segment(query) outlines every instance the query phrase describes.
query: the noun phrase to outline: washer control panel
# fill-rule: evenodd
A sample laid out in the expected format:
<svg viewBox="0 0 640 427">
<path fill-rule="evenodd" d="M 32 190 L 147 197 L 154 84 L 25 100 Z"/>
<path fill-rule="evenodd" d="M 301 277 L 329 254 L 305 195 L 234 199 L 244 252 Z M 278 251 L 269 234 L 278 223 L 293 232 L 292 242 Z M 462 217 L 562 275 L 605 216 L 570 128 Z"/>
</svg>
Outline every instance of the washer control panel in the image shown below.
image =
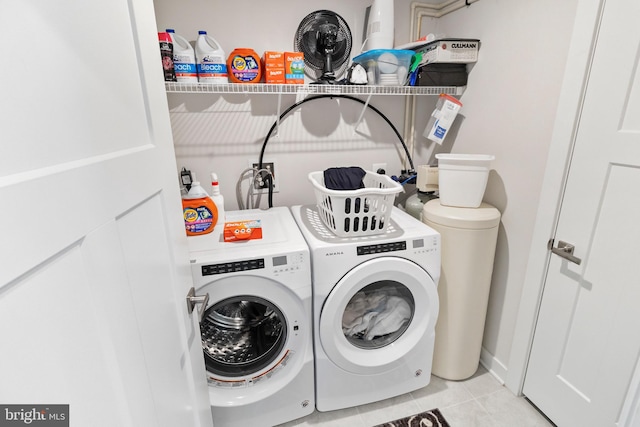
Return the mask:
<svg viewBox="0 0 640 427">
<path fill-rule="evenodd" d="M 279 274 L 299 271 L 304 269 L 306 264 L 305 262 L 306 258 L 304 252 L 296 252 L 280 255 L 276 255 L 266 258 L 260 258 L 202 265 L 200 269 L 202 276 L 209 276 L 222 274 L 244 272 L 254 270 L 265 270 L 274 274 Z"/>
<path fill-rule="evenodd" d="M 263 258 L 238 261 L 205 265 L 201 266 L 202 276 L 206 276 L 253 270 L 261 269 L 265 268 L 265 259 Z"/>
<path fill-rule="evenodd" d="M 291 253 L 283 255 L 278 256 L 274 256 L 271 258 L 272 262 L 273 270 L 272 270 L 274 274 L 278 274 L 294 272 L 298 271 L 304 268 L 305 264 L 305 258 L 304 253 L 300 252 L 301 253 Z"/>
</svg>

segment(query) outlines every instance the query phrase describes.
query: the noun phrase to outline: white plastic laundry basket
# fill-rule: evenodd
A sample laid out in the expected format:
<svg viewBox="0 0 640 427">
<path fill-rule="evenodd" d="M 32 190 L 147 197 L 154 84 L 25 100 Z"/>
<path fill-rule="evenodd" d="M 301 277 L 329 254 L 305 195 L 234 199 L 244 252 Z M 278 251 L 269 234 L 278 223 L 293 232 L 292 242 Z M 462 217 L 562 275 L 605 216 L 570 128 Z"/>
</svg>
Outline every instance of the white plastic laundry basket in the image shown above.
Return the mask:
<svg viewBox="0 0 640 427">
<path fill-rule="evenodd" d="M 438 160 L 439 188 L 440 203 L 445 206 L 478 208 L 481 205 L 487 183 L 491 161 L 495 158 L 493 155 L 471 154 L 435 154 Z"/>
<path fill-rule="evenodd" d="M 365 170 L 363 181 L 365 188 L 354 190 L 335 190 L 327 189 L 324 184 L 324 171 L 310 172 L 308 177 L 313 186 L 320 218 L 328 229 L 338 236 L 343 237 L 352 237 L 384 233 L 389 223 L 392 209 L 396 194 L 402 191 L 402 186 L 387 176 Z"/>
</svg>

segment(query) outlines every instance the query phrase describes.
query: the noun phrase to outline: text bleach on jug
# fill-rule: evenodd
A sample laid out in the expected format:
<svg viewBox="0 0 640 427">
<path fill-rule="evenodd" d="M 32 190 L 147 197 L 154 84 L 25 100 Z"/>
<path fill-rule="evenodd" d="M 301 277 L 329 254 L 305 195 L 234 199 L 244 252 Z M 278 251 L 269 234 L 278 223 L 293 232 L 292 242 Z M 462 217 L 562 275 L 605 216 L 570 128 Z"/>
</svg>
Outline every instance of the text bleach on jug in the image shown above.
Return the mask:
<svg viewBox="0 0 640 427">
<path fill-rule="evenodd" d="M 181 36 L 175 33 L 174 29 L 165 29 L 173 41 L 173 63 L 177 82 L 186 82 L 197 83 L 198 81 L 195 54 L 194 50 L 188 40 Z"/>
<path fill-rule="evenodd" d="M 203 83 L 214 83 L 219 84 L 228 83 L 228 76 L 225 53 L 217 41 L 208 35 L 206 31 L 200 30 L 197 41 L 195 51 L 197 59 L 197 69 L 199 81 Z"/>
</svg>

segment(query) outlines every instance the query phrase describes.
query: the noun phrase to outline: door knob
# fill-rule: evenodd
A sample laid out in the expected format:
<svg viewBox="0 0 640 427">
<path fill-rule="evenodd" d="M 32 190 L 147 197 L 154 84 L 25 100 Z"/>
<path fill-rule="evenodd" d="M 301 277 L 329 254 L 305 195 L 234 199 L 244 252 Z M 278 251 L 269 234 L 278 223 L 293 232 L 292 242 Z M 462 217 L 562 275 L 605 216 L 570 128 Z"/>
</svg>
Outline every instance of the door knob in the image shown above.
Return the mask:
<svg viewBox="0 0 640 427">
<path fill-rule="evenodd" d="M 200 323 L 203 317 L 206 310 L 209 299 L 209 293 L 200 296 L 196 296 L 194 286 L 189 291 L 186 298 L 188 310 L 188 312 L 190 315 L 193 311 L 196 305 L 201 304 L 201 308 L 198 312 L 198 319 Z"/>
<path fill-rule="evenodd" d="M 558 241 L 558 246 L 554 248 L 553 245 L 555 240 L 551 239 L 548 243 L 548 247 L 551 251 L 551 252 L 576 264 L 579 265 L 581 264 L 581 259 L 573 255 L 575 246 L 569 243 L 562 241 Z"/>
</svg>

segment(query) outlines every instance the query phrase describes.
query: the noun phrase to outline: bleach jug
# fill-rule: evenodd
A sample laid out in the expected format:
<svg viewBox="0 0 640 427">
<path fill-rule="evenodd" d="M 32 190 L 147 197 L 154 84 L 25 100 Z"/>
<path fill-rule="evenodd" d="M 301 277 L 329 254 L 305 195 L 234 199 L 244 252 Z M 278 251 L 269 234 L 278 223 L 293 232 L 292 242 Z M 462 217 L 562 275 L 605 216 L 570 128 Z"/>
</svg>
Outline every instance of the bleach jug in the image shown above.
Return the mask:
<svg viewBox="0 0 640 427">
<path fill-rule="evenodd" d="M 218 42 L 210 36 L 208 36 L 206 31 L 200 30 L 197 41 L 195 50 L 197 61 L 197 69 L 199 81 L 203 83 L 212 83 L 221 84 L 228 83 L 228 75 L 226 61 L 226 55 Z"/>
<path fill-rule="evenodd" d="M 195 179 L 195 174 L 194 179 L 188 193 L 183 196 L 182 205 L 183 203 L 183 214 L 186 232 L 188 236 L 207 234 L 212 232 L 218 220 L 219 215 L 216 205 L 206 192 Z"/>
<path fill-rule="evenodd" d="M 165 29 L 173 41 L 173 63 L 177 82 L 188 82 L 197 83 L 198 80 L 197 75 L 195 53 L 193 48 L 185 38 L 175 33 L 174 29 Z"/>
</svg>

